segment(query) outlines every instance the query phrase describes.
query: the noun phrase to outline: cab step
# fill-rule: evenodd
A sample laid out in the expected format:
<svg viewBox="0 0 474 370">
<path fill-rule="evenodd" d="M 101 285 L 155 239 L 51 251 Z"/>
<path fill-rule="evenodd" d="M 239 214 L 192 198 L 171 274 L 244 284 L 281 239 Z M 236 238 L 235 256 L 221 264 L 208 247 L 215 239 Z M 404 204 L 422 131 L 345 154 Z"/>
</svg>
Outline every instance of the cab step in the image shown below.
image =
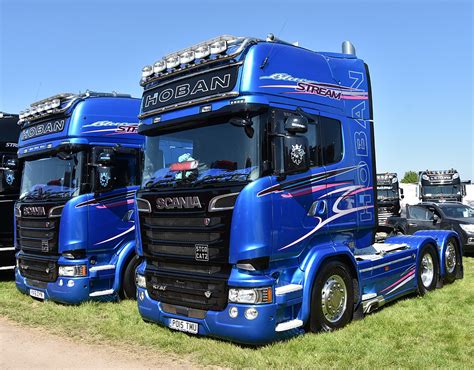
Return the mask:
<svg viewBox="0 0 474 370">
<path fill-rule="evenodd" d="M 294 319 L 286 322 L 283 322 L 277 325 L 275 329 L 276 332 L 281 332 L 286 331 L 297 328 L 303 326 L 303 321 L 298 319 Z"/>
<path fill-rule="evenodd" d="M 96 291 L 89 294 L 90 297 L 97 297 L 111 295 L 115 292 L 114 291 L 113 289 L 107 289 L 109 290 Z"/>
</svg>

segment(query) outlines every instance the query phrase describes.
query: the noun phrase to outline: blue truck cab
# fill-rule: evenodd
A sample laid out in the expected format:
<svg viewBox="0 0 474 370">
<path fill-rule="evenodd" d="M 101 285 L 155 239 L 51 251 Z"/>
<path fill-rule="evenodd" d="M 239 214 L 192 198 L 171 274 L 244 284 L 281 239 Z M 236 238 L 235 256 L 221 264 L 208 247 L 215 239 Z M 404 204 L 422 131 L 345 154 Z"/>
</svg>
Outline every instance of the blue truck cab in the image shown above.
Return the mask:
<svg viewBox="0 0 474 370">
<path fill-rule="evenodd" d="M 20 164 L 17 158 L 18 138 L 20 129 L 17 124 L 19 117 L 15 114 L 11 114 L 0 112 L 0 271 L 13 271 L 15 267 L 15 251 L 13 239 L 13 217 L 14 203 L 18 199 L 20 183 Z"/>
<path fill-rule="evenodd" d="M 370 77 L 367 65 L 356 56 L 353 45 L 345 41 L 342 53 L 315 52 L 277 39 L 270 34 L 266 40 L 225 35 L 179 51 L 143 68 L 141 84 L 144 88 L 138 132 L 145 137 L 142 183 L 137 195 L 136 223 L 140 225 L 136 252 L 144 259 L 137 269 L 137 305 L 142 319 L 192 334 L 210 336 L 247 344 L 263 344 L 293 336 L 307 331 L 334 330 L 398 297 L 415 292 L 422 294 L 441 285 L 446 274 L 462 277 L 462 264 L 458 234 L 448 231 L 426 231 L 414 236 L 398 236 L 374 243 L 377 224 L 376 170 Z"/>
<path fill-rule="evenodd" d="M 18 154 L 24 165 L 19 199 L 15 206 L 16 281 L 17 289 L 38 299 L 47 299 L 68 304 L 77 304 L 89 299 L 114 300 L 120 297 L 135 297 L 135 268 L 138 262 L 135 252 L 134 198 L 141 174 L 139 168 L 143 139 L 137 132 L 140 100 L 123 94 L 86 92 L 82 94 L 60 94 L 33 104 L 25 112 L 21 112 L 19 123 L 21 127 Z"/>
</svg>

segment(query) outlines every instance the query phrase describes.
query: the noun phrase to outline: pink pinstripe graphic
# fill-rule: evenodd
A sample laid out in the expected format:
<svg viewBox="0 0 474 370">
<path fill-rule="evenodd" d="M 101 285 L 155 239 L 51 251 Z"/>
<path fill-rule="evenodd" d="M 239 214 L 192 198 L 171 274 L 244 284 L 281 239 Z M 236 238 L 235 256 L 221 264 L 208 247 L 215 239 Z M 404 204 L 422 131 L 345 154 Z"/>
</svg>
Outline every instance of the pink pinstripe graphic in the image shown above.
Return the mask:
<svg viewBox="0 0 474 370">
<path fill-rule="evenodd" d="M 392 284 L 380 291 L 380 293 L 382 293 L 386 291 L 400 283 L 407 279 L 411 276 L 415 274 L 414 266 L 408 273 L 398 280 Z"/>
</svg>

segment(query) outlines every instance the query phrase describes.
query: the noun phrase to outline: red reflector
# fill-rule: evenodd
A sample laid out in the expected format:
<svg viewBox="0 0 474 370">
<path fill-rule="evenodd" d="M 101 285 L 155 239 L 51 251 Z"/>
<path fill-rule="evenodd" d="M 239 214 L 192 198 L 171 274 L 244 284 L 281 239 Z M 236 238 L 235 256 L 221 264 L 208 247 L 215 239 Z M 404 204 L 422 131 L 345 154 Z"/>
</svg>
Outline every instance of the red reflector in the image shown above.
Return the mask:
<svg viewBox="0 0 474 370">
<path fill-rule="evenodd" d="M 387 271 L 389 271 L 390 267 L 389 269 L 389 266 L 385 266 L 384 270 Z"/>
<path fill-rule="evenodd" d="M 187 171 L 196 169 L 198 166 L 198 161 L 194 160 L 192 161 L 188 161 L 170 164 L 170 170 L 173 171 Z"/>
</svg>

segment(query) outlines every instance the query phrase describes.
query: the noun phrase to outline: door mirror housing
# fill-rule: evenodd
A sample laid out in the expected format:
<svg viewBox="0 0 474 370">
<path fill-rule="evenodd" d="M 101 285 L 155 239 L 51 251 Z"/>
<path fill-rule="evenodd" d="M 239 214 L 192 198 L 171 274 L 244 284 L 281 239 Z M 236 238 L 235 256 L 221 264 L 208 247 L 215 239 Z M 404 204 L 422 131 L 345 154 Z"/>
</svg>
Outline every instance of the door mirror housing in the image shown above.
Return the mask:
<svg viewBox="0 0 474 370">
<path fill-rule="evenodd" d="M 288 133 L 293 134 L 302 133 L 306 133 L 308 129 L 308 118 L 297 115 L 292 115 L 285 120 L 284 128 Z"/>
</svg>

